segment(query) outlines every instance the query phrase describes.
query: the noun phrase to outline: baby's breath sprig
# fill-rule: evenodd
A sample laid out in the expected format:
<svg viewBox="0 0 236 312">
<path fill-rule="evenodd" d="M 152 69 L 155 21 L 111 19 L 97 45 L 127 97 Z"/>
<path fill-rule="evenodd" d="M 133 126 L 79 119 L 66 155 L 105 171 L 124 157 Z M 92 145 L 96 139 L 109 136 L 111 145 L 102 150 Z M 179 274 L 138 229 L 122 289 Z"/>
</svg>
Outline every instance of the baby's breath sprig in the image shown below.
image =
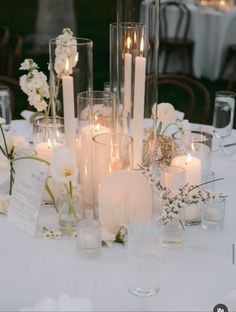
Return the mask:
<svg viewBox="0 0 236 312">
<path fill-rule="evenodd" d="M 195 204 L 196 205 L 200 202 L 204 204 L 211 199 L 222 198 L 227 197 L 220 193 L 216 193 L 205 190 L 201 187 L 207 184 L 218 181 L 224 178 L 220 178 L 213 180 L 197 185 L 193 185 L 187 184 L 182 188 L 180 188 L 178 192 L 174 192 L 168 188 L 161 185 L 160 179 L 154 176 L 150 168 L 146 167 L 140 166 L 140 170 L 143 175 L 149 182 L 152 188 L 160 191 L 161 200 L 163 208 L 161 219 L 163 222 L 165 224 L 176 219 L 177 216 L 182 213 L 183 210 L 186 205 L 191 205 Z"/>
</svg>

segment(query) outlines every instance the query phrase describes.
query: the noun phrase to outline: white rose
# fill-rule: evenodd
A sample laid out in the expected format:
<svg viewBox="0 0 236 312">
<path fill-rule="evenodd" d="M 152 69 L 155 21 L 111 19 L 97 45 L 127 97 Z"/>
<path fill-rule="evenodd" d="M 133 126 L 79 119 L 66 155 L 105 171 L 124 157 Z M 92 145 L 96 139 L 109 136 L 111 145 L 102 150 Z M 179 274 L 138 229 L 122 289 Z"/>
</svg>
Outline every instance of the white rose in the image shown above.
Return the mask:
<svg viewBox="0 0 236 312">
<path fill-rule="evenodd" d="M 160 121 L 164 123 L 170 123 L 174 121 L 175 110 L 172 104 L 168 103 L 161 103 L 157 105 L 157 116 Z"/>
</svg>

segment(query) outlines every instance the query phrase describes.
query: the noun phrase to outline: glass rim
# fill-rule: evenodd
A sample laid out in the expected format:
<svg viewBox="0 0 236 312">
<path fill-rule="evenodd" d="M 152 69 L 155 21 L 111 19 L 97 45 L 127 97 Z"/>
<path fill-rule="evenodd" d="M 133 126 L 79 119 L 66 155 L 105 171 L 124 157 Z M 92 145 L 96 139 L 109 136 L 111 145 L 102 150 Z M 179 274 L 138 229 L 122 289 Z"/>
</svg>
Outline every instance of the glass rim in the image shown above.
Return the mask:
<svg viewBox="0 0 236 312">
<path fill-rule="evenodd" d="M 101 137 L 106 137 L 104 136 L 109 137 L 107 136 L 116 137 L 114 136 L 124 137 L 128 138 L 129 142 L 127 142 L 127 145 L 130 144 L 132 145 L 133 141 L 133 137 L 129 135 L 122 133 L 112 133 L 114 132 L 110 133 L 109 132 L 107 133 L 101 133 L 96 135 L 92 137 L 92 141 L 95 143 L 100 144 L 98 145 L 108 146 L 112 146 L 111 142 L 107 143 L 99 142 L 97 139 Z M 121 144 L 114 144 L 114 146 L 121 146 Z"/>
<path fill-rule="evenodd" d="M 235 92 L 231 91 L 216 91 L 215 96 L 223 96 L 221 97 L 225 96 L 224 97 L 226 96 L 235 98 L 236 94 Z"/>
<path fill-rule="evenodd" d="M 101 225 L 99 221 L 94 219 L 91 220 L 83 219 L 78 222 L 77 228 L 85 229 L 89 230 L 90 229 L 99 229 Z"/>
<path fill-rule="evenodd" d="M 71 39 L 75 39 L 76 40 L 76 44 L 66 44 L 58 43 L 57 41 L 61 40 L 58 38 L 53 38 L 49 40 L 49 46 L 52 45 L 59 45 L 67 47 L 68 46 L 85 46 L 91 44 L 93 45 L 93 41 L 92 40 L 88 38 L 78 37 L 71 37 Z"/>
<path fill-rule="evenodd" d="M 112 22 L 114 23 L 110 23 L 110 28 L 118 29 L 117 28 L 119 27 L 124 29 L 128 29 L 143 28 L 145 29 L 145 25 L 144 23 L 136 22 L 123 22 L 118 25 L 118 23 L 116 22 Z"/>
<path fill-rule="evenodd" d="M 209 142 L 213 139 L 213 135 L 211 133 L 204 131 L 190 130 L 192 131 L 187 131 L 193 134 L 197 134 L 201 136 L 203 139 L 205 136 L 205 139 L 199 140 L 192 140 L 193 143 L 202 143 L 206 142 L 210 141 Z M 180 140 L 181 138 L 182 137 L 178 137 L 175 135 L 182 133 L 183 135 L 183 131 L 179 130 L 181 131 L 177 131 L 172 134 L 172 138 L 176 140 Z"/>
<path fill-rule="evenodd" d="M 179 170 L 179 174 L 180 173 L 186 174 L 186 170 L 182 167 L 181 166 L 177 166 L 169 165 L 171 166 L 166 165 L 161 167 L 161 172 L 163 171 L 170 172 L 170 170 L 174 168 L 174 171 L 175 169 L 177 173 Z"/>
<path fill-rule="evenodd" d="M 94 101 L 95 100 L 114 99 L 115 99 L 116 95 L 115 93 L 111 91 L 99 90 L 95 90 L 91 91 L 85 91 L 78 93 L 77 98 L 77 99 L 92 100 Z M 95 97 L 96 94 L 104 94 L 109 95 L 109 97 L 105 97 L 99 96 L 101 97 Z"/>
</svg>

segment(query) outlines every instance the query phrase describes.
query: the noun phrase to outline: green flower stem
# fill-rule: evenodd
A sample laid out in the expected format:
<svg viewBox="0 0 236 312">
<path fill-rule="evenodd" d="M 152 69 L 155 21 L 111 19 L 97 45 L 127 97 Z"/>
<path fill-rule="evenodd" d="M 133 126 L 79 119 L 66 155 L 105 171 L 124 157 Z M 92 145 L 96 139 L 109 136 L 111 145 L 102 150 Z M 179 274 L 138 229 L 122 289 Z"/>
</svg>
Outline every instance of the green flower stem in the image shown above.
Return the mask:
<svg viewBox="0 0 236 312">
<path fill-rule="evenodd" d="M 43 159 L 37 157 L 29 156 L 21 156 L 23 157 L 18 157 L 10 160 L 11 163 L 12 161 L 12 163 L 18 160 L 22 160 L 27 159 L 36 160 L 44 163 L 48 165 L 49 167 L 50 163 L 49 162 Z"/>
<path fill-rule="evenodd" d="M 164 134 L 169 127 L 173 125 L 176 125 L 176 123 L 172 123 L 168 124 L 165 128 L 162 133 L 164 136 Z"/>
<path fill-rule="evenodd" d="M 64 184 L 67 194 L 67 198 L 69 203 L 69 214 L 73 214 L 74 217 L 77 218 L 77 216 L 75 208 L 73 202 L 73 188 L 72 183 L 73 182 L 69 181 L 69 184 Z"/>
<path fill-rule="evenodd" d="M 0 125 L 0 130 L 3 138 L 6 154 L 4 155 L 8 156 L 8 149 L 5 136 L 1 123 Z"/>
<path fill-rule="evenodd" d="M 58 213 L 58 209 L 55 197 L 52 192 L 49 186 L 48 180 L 53 177 L 49 176 L 48 176 L 46 180 L 45 187 L 48 193 L 52 200 L 53 204 L 54 207 L 57 213 Z"/>
<path fill-rule="evenodd" d="M 157 134 L 160 134 L 162 126 L 162 122 L 160 120 L 157 130 Z"/>
</svg>

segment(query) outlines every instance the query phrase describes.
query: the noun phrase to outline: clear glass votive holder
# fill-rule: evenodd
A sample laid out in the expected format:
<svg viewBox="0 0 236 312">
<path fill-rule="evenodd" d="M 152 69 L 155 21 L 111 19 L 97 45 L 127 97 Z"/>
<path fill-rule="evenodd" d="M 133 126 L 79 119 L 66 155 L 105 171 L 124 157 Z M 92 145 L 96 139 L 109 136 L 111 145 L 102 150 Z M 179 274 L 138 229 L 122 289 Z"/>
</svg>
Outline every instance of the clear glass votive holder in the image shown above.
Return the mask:
<svg viewBox="0 0 236 312">
<path fill-rule="evenodd" d="M 5 131 L 9 131 L 10 130 L 12 118 L 11 103 L 13 99 L 11 98 L 13 97 L 12 92 L 7 86 L 0 86 L 0 118 L 1 116 L 4 120 L 5 118 L 5 125 L 4 123 L 3 128 Z"/>
<path fill-rule="evenodd" d="M 161 226 L 156 222 L 151 222 L 146 224 L 129 224 L 128 233 L 127 256 L 126 266 L 127 286 L 130 293 L 137 296 L 146 297 L 152 296 L 158 293 L 160 289 L 161 256 L 162 252 L 162 239 Z"/>
<path fill-rule="evenodd" d="M 88 259 L 93 259 L 99 256 L 101 252 L 101 225 L 99 221 L 92 219 L 91 220 L 87 219 L 82 219 L 84 220 L 79 221 L 77 227 L 77 245 L 79 252 L 79 253 L 83 258 Z"/>
<path fill-rule="evenodd" d="M 218 198 L 212 199 L 208 201 L 203 205 L 202 210 L 202 222 L 201 224 L 203 229 L 207 231 L 222 231 L 224 226 L 225 207 L 226 201 L 224 197 L 220 197 L 222 198 Z"/>
<path fill-rule="evenodd" d="M 63 196 L 57 201 L 58 209 L 58 218 L 59 228 L 62 233 L 67 236 L 73 236 L 76 231 L 76 227 L 81 217 L 80 211 L 81 209 L 81 201 L 80 196 L 75 196 L 72 198 L 68 198 L 70 197 Z"/>
</svg>

